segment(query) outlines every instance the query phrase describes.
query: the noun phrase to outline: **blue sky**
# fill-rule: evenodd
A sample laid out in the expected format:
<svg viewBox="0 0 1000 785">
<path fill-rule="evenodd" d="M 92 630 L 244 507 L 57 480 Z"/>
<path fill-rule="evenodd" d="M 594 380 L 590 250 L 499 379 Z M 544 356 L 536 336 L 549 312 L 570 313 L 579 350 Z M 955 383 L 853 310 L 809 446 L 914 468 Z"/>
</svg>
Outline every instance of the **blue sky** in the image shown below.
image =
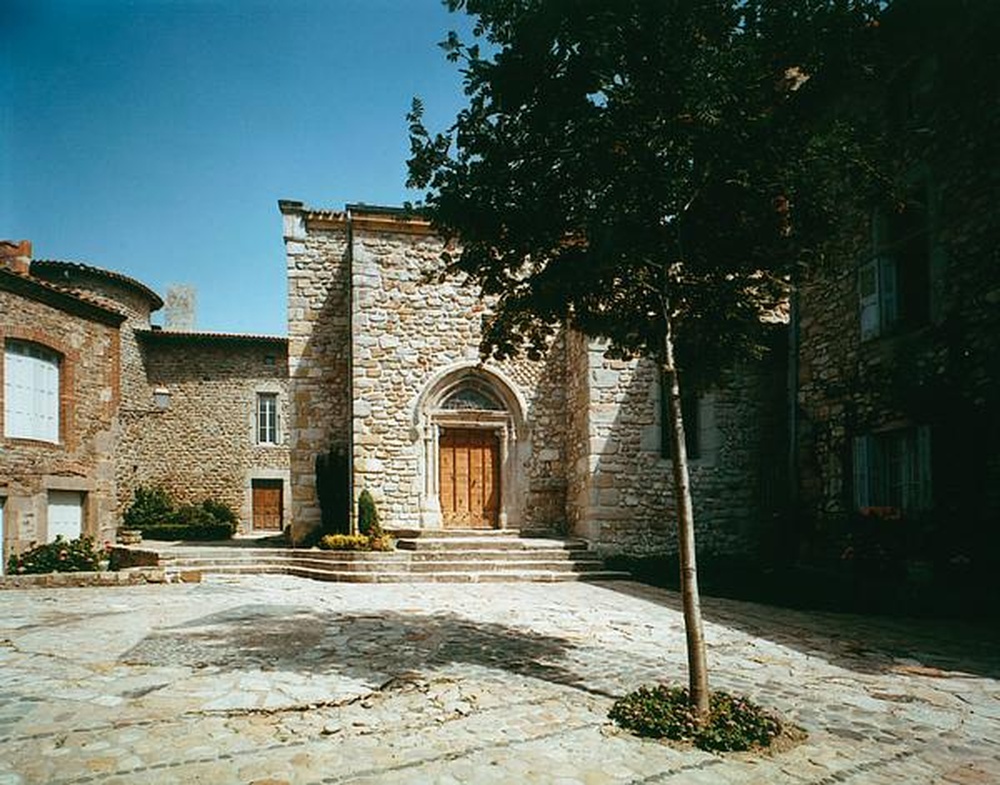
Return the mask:
<svg viewBox="0 0 1000 785">
<path fill-rule="evenodd" d="M 450 13 L 436 0 L 4 0 L 0 5 L 0 239 L 31 239 L 35 257 L 83 262 L 129 274 L 163 294 L 171 283 L 195 286 L 198 330 L 285 334 L 285 272 L 278 198 L 298 199 L 315 206 L 338 208 L 349 202 L 397 204 L 420 196 L 404 188 L 408 142 L 404 117 L 415 94 L 424 99 L 430 128 L 444 128 L 463 104 L 460 75 L 437 46 L 451 28 L 468 35 L 469 18 Z"/>
</svg>

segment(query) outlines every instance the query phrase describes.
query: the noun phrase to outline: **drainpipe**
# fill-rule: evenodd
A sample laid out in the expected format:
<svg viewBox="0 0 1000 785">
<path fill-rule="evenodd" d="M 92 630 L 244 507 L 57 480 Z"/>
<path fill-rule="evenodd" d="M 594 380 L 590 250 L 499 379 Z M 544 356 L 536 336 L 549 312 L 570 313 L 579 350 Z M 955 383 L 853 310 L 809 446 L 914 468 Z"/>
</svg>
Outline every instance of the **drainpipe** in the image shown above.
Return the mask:
<svg viewBox="0 0 1000 785">
<path fill-rule="evenodd" d="M 799 422 L 797 394 L 798 392 L 800 327 L 799 294 L 798 286 L 793 282 L 790 299 L 790 315 L 788 349 L 787 408 L 787 429 L 788 437 L 787 454 L 788 510 L 797 510 L 799 498 L 798 455 L 798 436 Z"/>
<path fill-rule="evenodd" d="M 355 393 L 354 364 L 354 320 L 355 316 L 354 299 L 354 257 L 353 214 L 349 204 L 345 209 L 346 239 L 346 265 L 348 296 L 348 351 L 347 355 L 348 373 L 348 399 L 347 404 L 348 414 L 347 475 L 349 514 L 349 529 L 352 534 L 358 534 L 358 526 L 354 491 L 355 487 L 355 467 L 354 463 L 355 431 L 354 405 Z"/>
</svg>

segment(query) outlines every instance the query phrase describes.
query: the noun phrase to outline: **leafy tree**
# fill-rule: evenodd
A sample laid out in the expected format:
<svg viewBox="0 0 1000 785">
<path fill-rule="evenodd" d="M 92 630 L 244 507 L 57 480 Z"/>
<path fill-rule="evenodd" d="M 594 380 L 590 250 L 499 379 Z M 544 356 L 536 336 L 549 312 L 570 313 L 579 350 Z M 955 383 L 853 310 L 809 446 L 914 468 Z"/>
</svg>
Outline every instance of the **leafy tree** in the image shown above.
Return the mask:
<svg viewBox="0 0 1000 785">
<path fill-rule="evenodd" d="M 709 693 L 696 571 L 693 515 L 680 402 L 680 372 L 697 388 L 738 357 L 761 351 L 762 317 L 777 310 L 786 296 L 789 270 L 834 219 L 851 177 L 865 178 L 864 152 L 853 124 L 824 108 L 830 94 L 864 86 L 880 3 L 859 0 L 445 0 L 450 9 L 475 14 L 474 43 L 466 44 L 453 32 L 442 46 L 463 71 L 468 104 L 446 132 L 433 134 L 424 127 L 419 99 L 409 113 L 411 150 L 408 185 L 426 190 L 425 211 L 441 235 L 460 240 L 461 252 L 443 254 L 443 273 L 465 275 L 495 306 L 484 325 L 483 353 L 504 357 L 524 348 L 531 357 L 542 353 L 559 325 L 567 323 L 588 335 L 608 338 L 615 354 L 656 358 L 666 383 L 692 706 L 699 719 L 707 714 Z"/>
</svg>

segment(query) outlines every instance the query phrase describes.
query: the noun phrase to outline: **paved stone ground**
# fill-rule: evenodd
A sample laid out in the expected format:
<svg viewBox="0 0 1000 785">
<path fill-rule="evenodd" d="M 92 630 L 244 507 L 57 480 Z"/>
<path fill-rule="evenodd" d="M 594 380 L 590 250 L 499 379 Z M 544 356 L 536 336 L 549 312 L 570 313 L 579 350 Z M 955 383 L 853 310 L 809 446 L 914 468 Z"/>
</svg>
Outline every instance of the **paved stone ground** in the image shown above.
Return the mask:
<svg viewBox="0 0 1000 785">
<path fill-rule="evenodd" d="M 713 687 L 742 692 L 779 711 L 810 733 L 805 743 L 773 756 L 715 755 L 630 737 L 605 719 L 613 698 L 647 681 L 684 679 L 685 657 L 678 595 L 626 582 L 610 584 L 362 585 L 327 584 L 280 576 L 258 576 L 177 585 L 12 591 L 0 594 L 0 785 L 15 783 L 639 783 L 959 783 L 1000 783 L 1000 647 L 995 629 L 805 613 L 725 600 L 706 599 L 704 609 Z"/>
</svg>

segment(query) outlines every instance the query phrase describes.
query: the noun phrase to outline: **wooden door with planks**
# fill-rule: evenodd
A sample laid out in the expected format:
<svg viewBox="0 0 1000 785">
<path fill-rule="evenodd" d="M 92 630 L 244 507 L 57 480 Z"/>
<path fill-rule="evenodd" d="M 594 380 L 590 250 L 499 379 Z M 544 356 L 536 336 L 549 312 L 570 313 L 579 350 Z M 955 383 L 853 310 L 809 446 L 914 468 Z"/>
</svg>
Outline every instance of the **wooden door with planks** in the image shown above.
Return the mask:
<svg viewBox="0 0 1000 785">
<path fill-rule="evenodd" d="M 252 480 L 253 530 L 278 530 L 282 529 L 283 485 L 282 480 Z"/>
<path fill-rule="evenodd" d="M 441 431 L 439 446 L 439 469 L 440 501 L 444 526 L 459 528 L 493 528 L 497 525 L 500 495 L 499 444 L 496 432 L 488 429 L 460 429 L 446 428 Z"/>
</svg>

